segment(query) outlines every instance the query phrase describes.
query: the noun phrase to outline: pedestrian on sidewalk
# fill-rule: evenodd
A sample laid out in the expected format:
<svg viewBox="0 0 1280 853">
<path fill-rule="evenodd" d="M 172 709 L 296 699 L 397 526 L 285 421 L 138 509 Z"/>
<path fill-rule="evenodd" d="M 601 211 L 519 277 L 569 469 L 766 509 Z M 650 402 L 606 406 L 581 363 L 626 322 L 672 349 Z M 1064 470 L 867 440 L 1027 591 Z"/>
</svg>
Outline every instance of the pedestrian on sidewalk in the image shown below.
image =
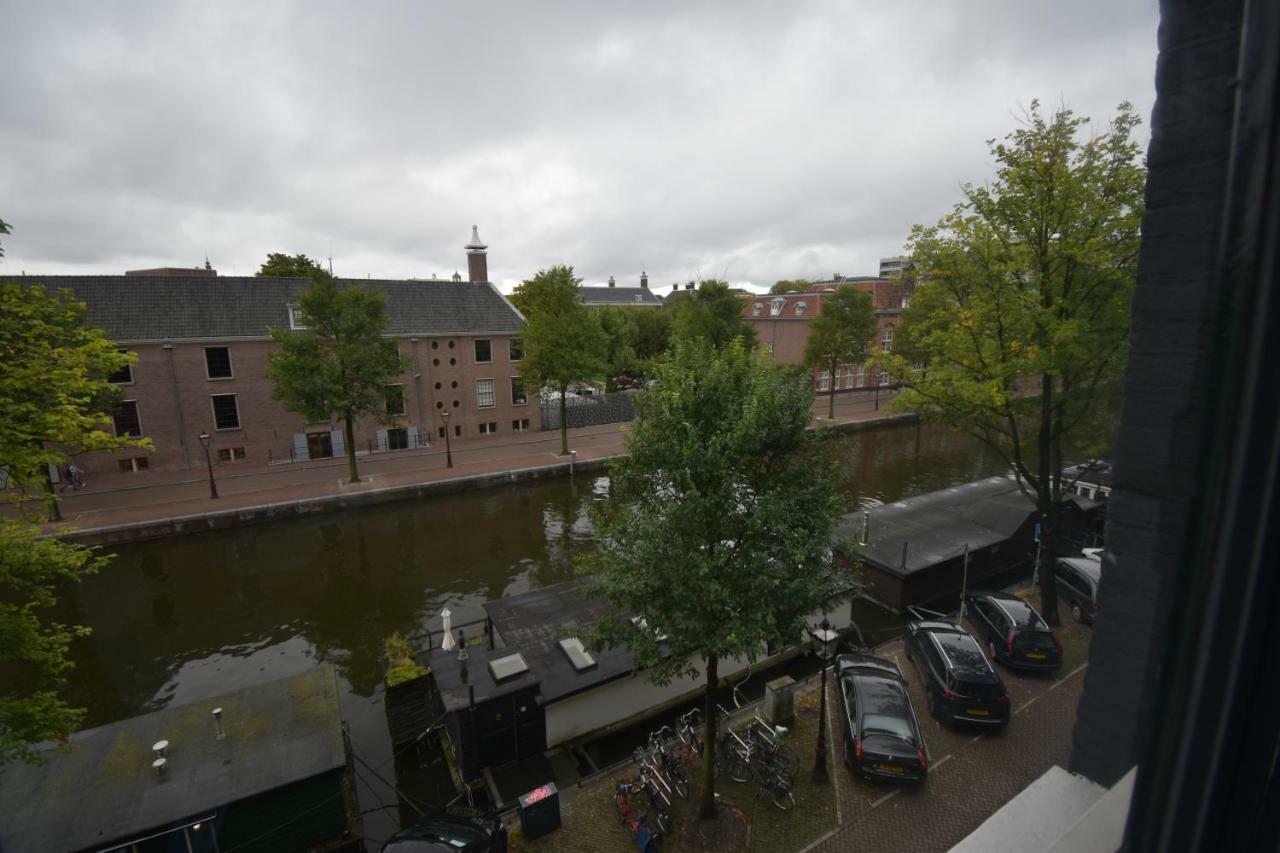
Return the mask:
<svg viewBox="0 0 1280 853">
<path fill-rule="evenodd" d="M 71 484 L 75 490 L 79 490 L 85 485 L 82 477 L 83 471 L 73 463 L 68 465 L 68 472 Z"/>
<path fill-rule="evenodd" d="M 68 464 L 62 466 L 59 470 L 61 485 L 59 491 L 64 492 L 73 486 L 71 471 L 71 466 Z"/>
</svg>

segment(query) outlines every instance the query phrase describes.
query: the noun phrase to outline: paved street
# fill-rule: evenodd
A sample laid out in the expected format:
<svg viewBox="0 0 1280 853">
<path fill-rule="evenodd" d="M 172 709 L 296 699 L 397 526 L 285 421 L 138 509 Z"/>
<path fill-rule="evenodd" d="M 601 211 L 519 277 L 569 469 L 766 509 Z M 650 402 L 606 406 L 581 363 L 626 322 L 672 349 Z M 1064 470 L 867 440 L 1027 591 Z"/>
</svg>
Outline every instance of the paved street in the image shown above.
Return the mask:
<svg viewBox="0 0 1280 853">
<path fill-rule="evenodd" d="M 205 467 L 174 472 L 116 473 L 91 477 L 84 490 L 62 493 L 63 526 L 82 530 L 316 499 L 564 463 L 558 431 L 535 432 L 500 439 L 457 439 L 452 442 L 453 469 L 447 468 L 445 446 L 438 442 L 433 448 L 358 456 L 362 483 L 346 484 L 347 461 L 343 458 L 264 466 L 214 465 L 219 498 L 212 501 Z M 624 440 L 629 423 L 569 429 L 569 443 L 580 461 L 611 457 L 624 452 Z M 886 395 L 882 395 L 879 410 L 873 397 L 865 395 L 857 399 L 843 398 L 837 405 L 837 423 L 874 420 L 885 416 Z M 821 399 L 814 405 L 817 416 L 826 415 L 826 401 Z"/>
</svg>

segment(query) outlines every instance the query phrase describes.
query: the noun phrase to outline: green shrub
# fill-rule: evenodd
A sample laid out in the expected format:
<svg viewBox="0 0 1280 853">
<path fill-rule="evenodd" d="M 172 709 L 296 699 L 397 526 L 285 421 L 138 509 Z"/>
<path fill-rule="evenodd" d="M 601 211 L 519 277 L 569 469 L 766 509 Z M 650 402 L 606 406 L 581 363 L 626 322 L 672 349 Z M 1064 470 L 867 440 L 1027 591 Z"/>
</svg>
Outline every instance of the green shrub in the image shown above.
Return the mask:
<svg viewBox="0 0 1280 853">
<path fill-rule="evenodd" d="M 399 632 L 395 632 L 384 641 L 384 653 L 388 663 L 388 670 L 386 674 L 386 683 L 389 688 L 412 680 L 425 674 L 426 670 L 414 660 L 412 647 L 409 643 Z"/>
</svg>

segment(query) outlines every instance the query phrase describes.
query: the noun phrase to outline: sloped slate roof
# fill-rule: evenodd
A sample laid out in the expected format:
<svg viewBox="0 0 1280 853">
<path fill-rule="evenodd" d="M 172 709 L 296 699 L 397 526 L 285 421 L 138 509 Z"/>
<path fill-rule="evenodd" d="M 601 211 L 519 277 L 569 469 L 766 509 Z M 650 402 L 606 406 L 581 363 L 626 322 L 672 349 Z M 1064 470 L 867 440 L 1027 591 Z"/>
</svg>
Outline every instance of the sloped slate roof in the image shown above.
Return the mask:
<svg viewBox="0 0 1280 853">
<path fill-rule="evenodd" d="M 588 305 L 636 305 L 657 306 L 663 304 L 663 300 L 652 291 L 646 288 L 632 287 L 580 287 L 583 302 Z"/>
<path fill-rule="evenodd" d="M 288 308 L 311 283 L 304 278 L 137 276 L 27 276 L 18 280 L 25 284 L 42 285 L 51 290 L 69 289 L 88 306 L 88 324 L 104 329 L 110 339 L 117 341 L 156 341 L 170 339 L 266 338 L 268 327 L 289 329 Z M 520 315 L 490 283 L 338 279 L 340 286 L 355 285 L 381 291 L 387 299 L 388 334 L 425 336 L 479 332 L 517 332 L 523 323 Z"/>
<path fill-rule="evenodd" d="M 218 807 L 344 767 L 346 762 L 335 673 L 330 666 L 319 666 L 292 677 L 74 733 L 70 739 L 73 751 L 64 755 L 51 747 L 43 754 L 49 763 L 39 767 L 13 762 L 0 769 L 0 849 L 7 851 L 78 850 L 138 836 L 184 819 L 198 819 Z M 168 739 L 167 775 L 161 780 L 152 770 L 152 743 Z M 225 739 L 217 740 L 211 710 L 222 707 Z"/>
<path fill-rule="evenodd" d="M 905 576 L 961 555 L 966 542 L 973 551 L 1007 540 L 1035 513 L 1035 506 L 1019 489 L 1014 481 L 1006 477 L 991 477 L 870 509 L 869 544 L 858 548 L 861 559 L 895 575 Z M 858 543 L 862 528 L 862 511 L 843 516 L 832 532 L 835 542 Z M 906 563 L 903 567 L 902 543 L 907 542 Z"/>
</svg>

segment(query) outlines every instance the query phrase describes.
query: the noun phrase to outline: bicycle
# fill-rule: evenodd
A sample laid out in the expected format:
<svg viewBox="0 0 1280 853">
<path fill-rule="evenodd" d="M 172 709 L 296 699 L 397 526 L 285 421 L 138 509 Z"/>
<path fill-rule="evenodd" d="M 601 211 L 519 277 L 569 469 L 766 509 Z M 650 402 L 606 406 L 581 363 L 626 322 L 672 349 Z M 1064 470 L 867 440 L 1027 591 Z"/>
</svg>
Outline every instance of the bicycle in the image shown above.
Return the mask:
<svg viewBox="0 0 1280 853">
<path fill-rule="evenodd" d="M 640 765 L 640 783 L 648 798 L 654 813 L 659 830 L 664 836 L 670 831 L 670 808 L 672 803 L 669 792 L 670 787 L 658 771 L 648 761 L 642 761 Z"/>
<path fill-rule="evenodd" d="M 689 795 L 688 777 L 681 762 L 674 753 L 673 747 L 675 743 L 674 734 L 664 741 L 663 732 L 672 732 L 671 727 L 664 726 L 649 735 L 649 757 L 670 782 L 670 786 L 681 799 L 687 800 Z"/>
<path fill-rule="evenodd" d="M 682 743 L 684 747 L 696 757 L 701 756 L 703 749 L 702 739 L 703 731 L 700 708 L 694 707 L 684 714 L 678 717 L 676 723 L 675 735 L 678 741 Z"/>
<path fill-rule="evenodd" d="M 800 764 L 799 757 L 791 747 L 782 741 L 782 737 L 789 730 L 785 727 L 769 725 L 756 710 L 749 728 L 749 735 L 756 749 L 756 753 L 779 767 L 793 780 L 799 769 Z"/>
<path fill-rule="evenodd" d="M 627 781 L 621 780 L 615 784 L 614 800 L 619 813 L 620 824 L 629 829 L 636 839 L 639 850 L 643 853 L 653 853 L 661 844 L 662 836 L 654 831 L 648 822 L 646 813 L 637 814 L 632 808 L 627 798 L 628 794 L 638 793 L 639 780 Z"/>
</svg>

